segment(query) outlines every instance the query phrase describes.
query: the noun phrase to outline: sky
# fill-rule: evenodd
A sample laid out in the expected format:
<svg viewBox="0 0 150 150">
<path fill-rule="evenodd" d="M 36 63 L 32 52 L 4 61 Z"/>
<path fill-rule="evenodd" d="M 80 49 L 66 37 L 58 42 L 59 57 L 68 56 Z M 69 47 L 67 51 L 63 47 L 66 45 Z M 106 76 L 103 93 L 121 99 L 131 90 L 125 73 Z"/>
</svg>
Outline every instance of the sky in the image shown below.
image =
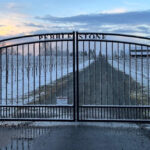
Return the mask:
<svg viewBox="0 0 150 150">
<path fill-rule="evenodd" d="M 81 31 L 85 32 L 88 31 L 94 32 L 94 31 L 98 32 L 102 32 L 130 34 L 145 36 L 150 36 L 150 0 L 0 0 L 0 38 L 10 37 L 24 35 L 40 33 L 60 32 Z"/>
</svg>

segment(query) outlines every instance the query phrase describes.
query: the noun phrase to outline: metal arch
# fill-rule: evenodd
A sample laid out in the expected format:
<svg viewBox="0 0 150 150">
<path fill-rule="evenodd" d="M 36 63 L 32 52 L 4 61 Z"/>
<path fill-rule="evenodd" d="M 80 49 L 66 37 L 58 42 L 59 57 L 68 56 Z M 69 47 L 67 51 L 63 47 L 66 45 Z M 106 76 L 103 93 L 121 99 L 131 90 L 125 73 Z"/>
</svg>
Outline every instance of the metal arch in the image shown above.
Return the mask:
<svg viewBox="0 0 150 150">
<path fill-rule="evenodd" d="M 116 36 L 129 37 L 134 38 L 145 39 L 150 40 L 150 38 L 148 37 L 138 36 L 126 34 L 121 34 L 117 33 L 119 34 L 115 33 L 111 33 L 97 32 L 77 32 L 82 35 L 83 33 L 83 35 L 86 34 L 98 34 L 105 35 Z"/>
<path fill-rule="evenodd" d="M 76 31 L 72 31 L 74 32 L 67 32 L 55 33 L 51 33 L 37 34 L 30 35 L 20 36 L 9 38 L 4 39 L 0 40 L 0 42 L 3 42 L 13 40 L 24 38 L 34 37 L 38 37 L 42 35 L 42 36 L 46 35 L 50 35 L 65 34 L 71 34 Z M 144 39 L 150 40 L 150 38 L 141 36 L 130 35 L 126 34 L 121 34 L 117 33 L 119 34 L 114 33 L 110 33 L 96 32 L 77 32 L 80 34 L 97 34 L 108 35 L 117 36 L 130 37 Z"/>
<path fill-rule="evenodd" d="M 146 38 L 138 36 L 120 34 L 106 33 L 95 33 L 91 32 L 85 33 L 81 32 L 77 32 L 77 46 L 76 44 L 77 52 L 77 81 L 78 113 L 78 121 L 108 121 L 131 122 L 150 122 L 149 88 L 149 75 L 146 80 L 148 80 L 147 84 L 148 88 L 144 96 L 143 81 L 144 80 L 143 71 L 144 66 L 142 57 L 144 52 L 142 48 L 146 47 L 145 54 L 147 66 L 149 66 L 148 53 L 150 50 L 150 45 L 136 42 L 130 42 L 118 40 L 112 40 L 100 38 L 96 38 L 93 36 L 99 34 L 103 36 L 107 35 L 127 37 L 132 38 L 136 38 L 150 40 L 150 38 Z M 141 94 L 140 98 L 140 102 L 136 103 L 135 105 L 128 103 L 125 99 L 131 100 L 131 95 L 127 95 L 130 97 L 129 98 L 125 96 L 126 86 L 129 86 L 128 90 L 129 94 L 131 94 L 131 82 L 133 82 L 131 79 L 131 58 L 130 54 L 131 48 L 134 44 L 136 51 L 136 46 L 138 46 L 142 49 L 140 54 L 141 58 L 141 73 L 140 77 L 142 86 L 139 91 L 137 85 L 137 77 L 135 80 L 136 88 L 134 91 L 136 95 L 136 102 L 137 100 L 137 91 L 140 92 Z M 115 104 L 109 104 L 110 99 L 109 101 L 108 94 L 111 89 L 107 90 L 113 83 L 117 86 L 119 81 L 119 86 L 123 86 L 120 91 L 120 87 L 115 87 L 117 88 L 117 90 L 112 90 L 112 94 L 116 91 L 119 96 L 122 91 L 122 96 L 118 98 L 114 97 L 114 93 L 112 96 L 115 100 L 114 101 L 122 99 L 122 104 L 119 103 Z M 80 65 L 84 65 L 85 61 L 84 62 L 86 56 L 89 61 L 89 64 L 87 68 L 82 71 L 84 73 L 79 72 L 79 63 L 80 59 L 83 59 Z M 97 56 L 96 55 L 97 59 L 92 59 L 90 55 L 91 51 L 96 51 L 97 49 L 101 56 Z M 117 48 L 118 57 L 116 61 L 113 55 L 113 48 L 115 44 L 119 46 Z M 129 63 L 126 62 L 125 54 L 126 46 L 128 46 L 129 58 Z M 125 66 L 127 64 L 129 67 L 129 76 L 128 81 L 125 81 L 127 70 Z M 117 72 L 113 68 L 114 59 L 118 65 L 116 69 L 118 73 L 113 76 L 113 72 Z M 97 70 L 101 70 L 102 74 L 100 75 L 101 81 L 97 80 L 96 77 L 100 74 L 96 74 Z M 107 63 L 109 62 L 108 53 L 108 49 L 111 54 L 111 65 Z M 100 96 L 99 98 L 103 97 L 103 102 L 100 102 L 101 100 L 97 98 L 96 103 L 94 103 L 96 98 L 99 94 Z M 122 57 L 119 61 L 120 50 L 121 52 L 120 45 L 122 45 Z M 102 93 L 98 93 L 100 92 L 95 93 L 101 84 L 102 86 L 100 87 Z M 121 60 L 123 65 L 121 71 L 118 67 L 121 66 L 120 62 Z M 84 48 L 88 54 L 82 55 L 80 54 L 84 53 Z M 96 43 L 98 43 L 101 45 L 96 48 Z M 86 78 L 86 80 L 88 75 L 88 82 L 83 79 L 81 78 Z M 102 43 L 106 46 L 103 48 L 101 47 Z M 137 76 L 137 66 L 134 72 L 135 72 Z M 113 80 L 114 76 L 117 76 L 117 79 Z M 91 35 L 91 37 L 84 36 L 85 35 Z M 108 44 L 113 45 L 108 48 Z M 105 97 L 101 94 L 105 92 Z M 145 101 L 142 99 L 146 99 L 147 103 L 142 101 Z M 120 81 L 119 76 L 123 77 Z M 138 57 L 135 56 L 136 62 Z M 90 61 L 94 61 L 91 65 Z M 86 77 L 82 75 L 86 73 Z M 105 51 L 102 55 L 102 50 Z M 83 85 L 82 82 L 87 82 Z M 101 65 L 97 65 L 98 62 Z M 90 81 L 92 81 L 92 87 Z M 82 37 L 79 35 L 84 35 Z M 105 68 L 102 70 L 103 66 Z M 129 82 L 128 84 L 125 82 Z M 132 87 L 133 90 L 133 84 Z M 126 105 L 123 104 L 126 103 Z M 109 86 L 108 85 L 109 81 Z"/>
<path fill-rule="evenodd" d="M 58 35 L 62 34 L 61 35 L 67 34 L 67 35 L 75 33 L 73 32 L 62 32 L 60 33 L 45 33 L 41 34 L 43 33 L 39 34 L 35 34 L 31 35 L 20 36 L 9 38 L 4 39 L 0 40 L 0 42 L 3 42 L 13 40 L 25 38 L 36 37 L 50 35 Z"/>
<path fill-rule="evenodd" d="M 148 54 L 150 45 L 141 43 L 122 41 L 118 40 L 96 39 L 80 39 L 79 35 L 97 34 L 104 35 L 117 36 L 133 38 L 140 39 L 150 40 L 150 38 L 146 37 L 137 36 L 131 35 L 110 33 L 80 32 L 71 32 L 67 33 L 55 33 L 41 34 L 29 35 L 11 38 L 0 40 L 0 43 L 13 40 L 36 37 L 51 35 L 72 35 L 72 38 L 56 39 L 33 40 L 33 41 L 12 44 L 0 47 L 0 48 L 5 50 L 5 54 L 6 68 L 5 72 L 9 72 L 8 71 L 9 66 L 7 62 L 8 58 L 7 52 L 8 48 L 17 47 L 21 46 L 28 45 L 28 53 L 27 58 L 28 64 L 27 68 L 30 68 L 29 44 L 34 46 L 33 50 L 35 50 L 35 44 L 46 43 L 61 43 L 60 47 L 61 51 L 60 53 L 61 57 L 60 60 L 62 65 L 63 61 L 63 54 L 64 48 L 62 42 L 72 42 L 72 58 L 73 90 L 72 88 L 73 96 L 73 105 L 62 106 L 48 105 L 44 104 L 38 105 L 39 104 L 19 105 L 0 105 L 0 112 L 6 117 L 1 117 L 0 120 L 21 121 L 25 120 L 28 121 L 91 121 L 111 121 L 142 122 L 150 122 L 150 104 L 143 105 L 143 103 L 140 105 L 123 105 L 114 104 L 116 105 L 106 104 L 108 105 L 100 104 L 87 104 L 81 105 L 81 98 L 80 94 L 82 94 L 85 99 L 85 91 L 87 87 L 88 90 L 88 85 L 85 87 L 85 71 L 88 67 L 93 65 L 95 67 L 92 71 L 96 72 L 96 64 L 98 62 L 101 68 L 101 63 L 105 64 L 107 70 L 100 70 L 105 72 L 106 76 L 105 80 L 107 83 L 110 79 L 113 84 L 113 72 L 115 72 L 113 69 L 114 66 L 110 67 L 107 63 L 108 63 L 108 43 L 112 43 L 112 46 L 109 51 L 112 51 L 112 66 L 113 64 L 113 45 L 116 44 L 123 44 L 123 46 L 127 45 L 130 47 L 127 49 L 131 50 L 130 45 L 135 45 L 135 49 L 136 49 L 136 46 L 147 47 L 146 51 L 140 50 L 141 62 L 141 73 L 142 71 L 141 80 L 142 88 L 140 89 L 142 102 L 145 97 L 143 89 L 143 78 L 144 80 L 143 71 L 143 60 L 142 55 L 145 51 L 146 61 L 147 65 L 149 65 Z M 96 51 L 96 42 L 100 44 L 104 43 L 106 47 L 104 49 L 105 53 L 103 54 L 103 58 L 99 56 L 99 63 L 97 59 L 91 61 L 91 56 L 84 55 L 85 49 L 85 44 L 88 47 L 86 49 L 90 51 L 90 47 L 90 43 L 94 43 L 93 51 Z M 127 86 L 131 86 L 131 59 L 129 55 L 129 61 L 127 64 L 125 61 L 125 47 L 123 47 L 122 60 L 123 65 L 122 78 L 123 82 L 122 85 L 124 91 L 126 90 L 125 87 L 126 83 L 125 82 L 126 74 L 125 69 L 125 65 L 128 64 L 129 66 L 129 85 Z M 18 83 L 18 48 L 17 50 L 16 58 L 17 60 L 17 85 Z M 23 110 L 25 115 L 26 111 L 31 112 L 28 117 L 21 116 Z M 81 66 L 84 66 L 85 57 L 89 62 L 88 66 L 82 68 Z M 81 76 L 84 78 L 84 84 L 81 86 L 80 85 Z M 108 93 L 108 82 L 106 88 L 107 92 L 106 99 L 109 100 Z M 45 52 L 44 64 L 42 64 L 46 66 L 46 61 L 47 57 Z M 92 88 L 96 89 L 96 74 L 94 80 L 95 84 Z M 136 88 L 135 93 L 137 97 L 137 90 L 138 86 L 136 82 Z M 101 45 L 98 46 L 99 52 L 102 51 Z M 65 69 L 61 66 L 60 70 L 62 73 Z M 149 100 L 149 91 L 147 95 L 146 100 L 150 101 Z M 116 61 L 119 67 L 119 58 L 118 57 Z M 10 112 L 15 112 L 14 116 L 11 116 Z M 73 115 L 71 119 L 65 116 Z M 131 116 L 126 112 L 133 113 L 133 116 Z M 83 43 L 83 47 L 80 47 L 79 43 Z M 134 72 L 137 76 L 137 67 Z M 64 82 L 63 75 L 60 81 Z M 84 92 L 83 93 L 80 87 L 84 88 Z M 33 111 L 36 111 L 38 115 L 36 116 Z M 119 78 L 119 76 L 117 80 L 116 86 L 118 84 Z M 5 84 L 7 92 L 7 80 Z M 129 89 L 129 93 L 132 92 L 130 87 Z M 67 59 L 67 65 L 69 65 L 69 61 Z M 61 86 L 61 91 L 63 88 L 63 83 Z M 149 83 L 147 83 L 148 89 L 149 90 Z M 59 49 L 56 45 L 56 51 Z M 132 51 L 136 53 L 137 50 L 133 50 Z M 9 74 L 6 73 L 6 79 Z M 40 117 L 45 115 L 49 117 Z M 149 74 L 149 70 L 147 70 L 147 74 Z M 70 82 L 68 78 L 66 82 Z M 93 99 L 97 99 L 96 98 L 95 94 L 94 97 Z M 48 114 L 44 113 L 48 110 Z M 120 72 L 120 71 L 117 67 L 117 71 Z M 109 76 L 108 71 L 111 75 L 111 77 Z M 3 75 L 0 75 L 1 80 Z M 101 85 L 104 82 L 100 81 Z M 52 51 L 50 55 L 52 58 Z M 39 61 L 41 59 L 39 54 Z M 137 59 L 135 56 L 135 62 Z M 7 94 L 6 92 L 6 100 L 7 98 Z M 52 114 L 52 118 L 49 118 Z M 50 50 L 52 48 L 49 46 Z M 67 72 L 68 77 L 69 72 Z M 58 117 L 53 117 L 56 115 Z M 85 43 L 89 44 L 88 46 Z M 90 55 L 90 52 L 87 54 Z M 35 71 L 35 68 L 32 70 Z M 41 78 L 41 75 L 38 76 Z M 88 73 L 89 69 L 86 73 Z M 81 75 L 81 71 L 83 74 Z M 143 113 L 146 115 L 145 117 Z M 29 90 L 28 95 L 29 97 Z M 148 78 L 149 81 L 149 75 Z M 29 83 L 28 86 L 29 89 Z"/>
<path fill-rule="evenodd" d="M 3 70 L 5 75 L 0 77 L 4 84 L 0 83 L 2 88 L 5 85 L 4 89 L 1 88 L 1 91 L 5 90 L 6 95 L 3 95 L 3 103 L 0 104 L 0 120 L 7 121 L 21 121 L 25 120 L 30 121 L 75 121 L 74 113 L 75 115 L 75 96 L 73 92 L 75 89 L 75 66 L 75 61 L 74 59 L 70 62 L 71 58 L 75 58 L 75 49 L 74 45 L 75 41 L 75 37 L 74 32 L 71 33 L 59 33 L 30 35 L 26 36 L 10 38 L 9 39 L 1 40 L 0 42 L 2 42 L 20 39 L 33 37 L 37 36 L 39 39 L 39 36 L 52 35 L 63 35 L 64 38 L 56 39 L 58 38 L 43 40 L 35 40 L 26 42 L 11 44 L 4 46 L 0 47 L 3 53 L 0 53 L 0 59 L 2 55 L 4 69 Z M 61 94 L 60 89 L 63 93 L 63 87 L 65 82 L 69 82 L 73 78 L 69 90 L 67 85 L 64 86 L 70 91 L 71 89 L 71 96 L 67 98 L 67 103 L 71 103 L 68 105 L 63 105 L 57 104 L 57 98 L 61 99 L 65 98 Z M 46 96 L 42 97 L 44 98 L 41 104 L 41 91 L 49 93 L 49 99 L 46 100 Z M 44 54 L 41 54 L 41 43 L 45 43 L 43 49 Z M 34 100 L 30 102 L 29 97 L 31 92 L 35 95 L 31 98 Z M 72 70 L 72 77 L 69 72 L 68 66 L 71 66 Z M 16 93 L 13 87 L 16 86 L 17 90 L 17 97 L 13 98 Z M 65 70 L 63 66 L 64 64 L 67 70 L 65 78 L 64 76 Z M 23 91 L 23 97 L 19 96 L 19 91 Z M 7 78 L 9 78 L 10 83 L 3 81 Z M 34 99 L 38 96 L 39 105 Z M 38 56 L 35 56 L 35 50 L 39 52 Z M 56 79 L 55 83 L 52 82 L 55 74 Z M 17 49 L 16 53 L 17 54 L 13 55 L 13 50 Z M 49 51 L 49 58 L 47 58 L 46 51 Z M 14 67 L 16 71 L 16 77 L 14 77 Z M 24 100 L 26 96 L 28 102 L 24 104 L 25 100 Z M 67 61 L 63 59 L 65 53 Z M 44 75 L 42 80 L 41 69 Z M 69 48 L 62 46 L 67 44 Z M 30 51 L 34 54 L 30 57 Z M 25 49 L 26 45 L 26 55 L 24 55 Z M 19 55 L 20 50 L 23 55 Z M 58 76 L 58 71 L 62 72 Z M 25 84 L 27 89 L 25 94 Z M 22 104 L 18 103 L 20 100 L 21 99 Z M 21 80 L 22 85 L 18 84 Z M 21 69 L 22 70 L 18 69 L 20 64 Z M 27 72 L 27 78 L 24 77 Z M 46 101 L 51 104 L 45 104 Z M 72 56 L 68 57 L 72 52 Z M 5 73 L 9 71 L 9 75 Z M 35 85 L 40 84 L 36 88 Z M 40 90 L 37 94 L 36 90 Z M 44 82 L 41 85 L 41 80 Z M 55 93 L 55 98 L 52 94 Z M 36 43 L 38 47 L 35 48 Z M 1 64 L 0 69 L 3 68 Z M 56 88 L 59 86 L 58 91 Z M 53 49 L 51 48 L 53 43 Z M 9 54 L 7 53 L 9 48 Z M 30 75 L 32 71 L 32 77 Z M 34 84 L 33 87 L 30 85 Z M 33 90 L 31 91 L 29 89 L 29 88 Z M 10 94 L 11 97 L 7 95 Z M 60 66 L 59 68 L 58 63 Z M 61 78 L 61 80 L 58 79 Z M 51 85 L 54 84 L 54 86 Z M 62 96 L 62 98 L 59 97 Z"/>
</svg>

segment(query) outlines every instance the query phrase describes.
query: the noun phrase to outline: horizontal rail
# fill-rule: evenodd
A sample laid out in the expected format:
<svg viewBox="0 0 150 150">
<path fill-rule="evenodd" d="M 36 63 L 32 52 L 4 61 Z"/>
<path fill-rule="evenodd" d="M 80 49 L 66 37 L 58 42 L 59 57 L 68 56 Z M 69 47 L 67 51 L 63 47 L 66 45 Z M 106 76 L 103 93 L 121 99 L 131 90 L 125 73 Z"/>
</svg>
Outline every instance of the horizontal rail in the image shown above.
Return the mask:
<svg viewBox="0 0 150 150">
<path fill-rule="evenodd" d="M 150 52 L 150 49 L 146 49 L 148 50 L 129 50 L 132 52 Z"/>
<path fill-rule="evenodd" d="M 0 105 L 0 109 L 2 107 L 42 107 L 40 108 L 45 107 L 75 107 L 72 105 Z"/>
<path fill-rule="evenodd" d="M 150 40 L 150 38 L 148 37 L 139 36 L 131 35 L 123 34 L 111 33 L 107 33 L 93 32 L 78 32 L 79 35 L 82 35 L 95 34 L 107 35 L 114 36 L 120 36 L 127 37 L 138 38 L 143 39 Z"/>
<path fill-rule="evenodd" d="M 91 107 L 98 108 L 150 108 L 150 106 L 148 105 L 138 105 L 140 106 L 136 105 L 131 105 L 133 106 L 125 105 L 82 105 L 84 106 L 80 106 L 78 107 L 91 108 Z"/>
<path fill-rule="evenodd" d="M 71 122 L 75 120 L 73 119 L 56 119 L 42 118 L 0 118 L 0 121 L 41 121 L 39 122 L 44 121 L 55 121 L 53 122 L 58 121 Z"/>
<path fill-rule="evenodd" d="M 2 50 L 2 54 L 0 58 L 0 67 L 2 74 L 0 74 L 1 83 L 0 88 L 2 92 L 0 96 L 2 101 L 0 105 L 0 120 L 7 121 L 71 121 L 75 120 L 84 121 L 118 121 L 135 122 L 150 121 L 150 99 L 149 90 L 150 86 L 149 77 L 149 61 L 150 42 L 146 42 L 141 40 L 130 40 L 127 38 L 104 38 L 103 35 L 117 36 L 138 38 L 150 40 L 150 38 L 139 37 L 130 35 L 102 33 L 84 33 L 73 32 L 71 33 L 62 33 L 42 34 L 23 36 L 20 38 L 28 38 L 30 39 L 11 41 L 0 47 L 0 53 Z M 5 40 L 5 41 L 9 40 L 20 39 L 16 37 Z M 131 58 L 135 55 L 142 58 Z M 97 34 L 99 35 L 95 38 Z"/>
<path fill-rule="evenodd" d="M 149 123 L 150 121 L 150 119 L 103 119 L 99 120 L 93 119 L 88 119 L 86 120 L 79 120 L 79 122 L 129 122 L 136 123 L 138 122 L 143 123 L 141 122 L 145 123 Z"/>
<path fill-rule="evenodd" d="M 19 43 L 5 46 L 1 47 L 0 48 L 0 49 L 12 47 L 17 46 L 31 44 L 41 43 L 52 42 L 56 42 L 67 41 L 65 42 L 69 41 L 73 41 L 73 39 L 53 39 L 55 40 L 51 39 L 49 40 L 43 40 L 39 41 L 27 42 Z"/>
<path fill-rule="evenodd" d="M 93 106 L 95 107 L 79 107 L 79 113 L 80 111 L 79 120 L 84 120 L 93 121 L 91 120 L 100 121 L 118 121 L 123 122 L 121 121 L 132 122 L 130 121 L 135 122 L 150 121 L 150 108 L 149 106 L 141 107 L 136 106 L 134 107 L 130 106 L 126 107 L 125 106 L 119 107 L 106 107 L 108 106 L 99 107 Z"/>
<path fill-rule="evenodd" d="M 63 35 L 67 34 L 68 35 L 73 34 L 73 32 L 67 32 L 69 33 L 65 32 L 64 33 L 62 32 L 60 33 L 48 33 L 40 34 L 36 34 L 30 35 L 20 36 L 9 38 L 4 39 L 0 40 L 0 42 L 3 42 L 13 40 L 27 38 L 29 38 L 41 36 L 52 35 Z"/>
<path fill-rule="evenodd" d="M 116 40 L 110 40 L 96 39 L 80 39 L 77 41 L 86 41 L 91 42 L 89 41 L 98 42 L 105 42 L 109 43 L 107 42 L 116 43 L 129 44 L 137 45 L 141 46 L 145 46 L 150 47 L 150 45 L 146 44 L 144 44 L 133 42 L 120 41 Z"/>
<path fill-rule="evenodd" d="M 73 122 L 76 120 L 72 119 L 55 119 L 41 118 L 42 119 L 38 118 L 17 118 L 19 119 L 13 118 L 0 118 L 0 121 L 37 121 L 42 122 L 47 121 L 51 121 L 58 122 L 56 121 L 61 122 L 59 121 L 64 122 Z M 142 119 L 144 120 L 140 119 L 134 119 L 136 120 L 130 119 L 125 119 L 127 120 L 119 119 L 103 119 L 99 120 L 93 119 L 90 119 L 86 120 L 78 120 L 78 122 L 137 122 L 135 123 L 139 122 L 143 123 L 141 122 L 147 123 L 145 122 L 149 123 L 150 121 L 150 119 Z"/>
<path fill-rule="evenodd" d="M 35 105 L 36 106 L 18 106 L 14 107 L 12 106 L 0 107 L 1 114 L 0 115 L 0 120 L 7 121 L 61 121 L 74 120 L 73 114 L 74 108 L 73 106 L 69 107 L 65 106 L 47 106 L 45 105 L 41 107 L 39 105 L 39 107 Z"/>
<path fill-rule="evenodd" d="M 63 32 L 59 33 L 55 32 L 57 33 L 51 33 L 37 34 L 30 35 L 20 36 L 9 38 L 4 39 L 0 40 L 0 42 L 3 42 L 13 40 L 25 38 L 29 38 L 41 36 L 52 35 L 63 35 L 68 34 L 69 35 L 75 33 L 73 32 Z M 138 36 L 123 34 L 109 33 L 102 33 L 98 32 L 100 33 L 96 32 L 78 32 L 78 35 L 82 35 L 93 34 L 100 34 L 104 35 L 117 36 L 130 37 L 134 38 L 138 38 L 143 39 L 150 40 L 150 38 L 148 37 Z"/>
<path fill-rule="evenodd" d="M 150 55 L 150 54 L 138 54 L 140 55 L 134 54 L 130 54 L 131 57 L 149 57 Z"/>
</svg>

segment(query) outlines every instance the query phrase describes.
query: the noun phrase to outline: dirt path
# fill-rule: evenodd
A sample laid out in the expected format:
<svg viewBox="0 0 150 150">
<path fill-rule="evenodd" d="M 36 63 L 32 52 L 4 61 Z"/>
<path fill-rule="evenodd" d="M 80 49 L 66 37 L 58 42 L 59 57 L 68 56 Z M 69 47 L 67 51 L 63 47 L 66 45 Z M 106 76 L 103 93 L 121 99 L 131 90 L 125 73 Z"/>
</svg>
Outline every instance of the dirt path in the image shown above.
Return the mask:
<svg viewBox="0 0 150 150">
<path fill-rule="evenodd" d="M 83 70 L 79 72 L 79 97 L 80 105 L 85 104 L 99 104 L 106 105 L 106 104 L 110 105 L 114 104 L 115 105 L 122 105 L 135 104 L 135 99 L 131 98 L 130 94 L 135 91 L 135 88 L 136 82 L 134 81 L 127 75 L 122 72 L 116 70 L 102 57 L 98 59 L 93 63 L 89 66 Z M 57 94 L 56 91 L 56 82 L 51 89 L 51 87 L 47 88 L 49 92 L 47 92 L 46 101 L 47 104 L 51 103 L 51 102 L 55 104 L 56 102 L 56 95 L 59 96 L 63 96 L 68 97 L 70 105 L 73 101 L 73 78 L 72 74 L 71 74 L 57 81 Z M 140 85 L 138 83 L 137 85 L 138 89 L 140 89 Z M 43 97 L 40 99 L 44 99 L 44 95 Z"/>
<path fill-rule="evenodd" d="M 90 105 L 135 105 L 137 100 L 133 97 L 131 97 L 131 93 L 135 93 L 135 89 L 136 83 L 137 85 L 137 90 L 140 90 L 141 86 L 132 79 L 127 75 L 122 72 L 118 71 L 111 66 L 104 57 L 100 57 L 87 67 L 79 72 L 79 102 L 80 106 Z M 41 94 L 40 98 L 41 99 L 37 98 L 36 104 L 56 104 L 57 97 L 68 97 L 68 104 L 73 104 L 74 100 L 73 77 L 73 73 L 71 73 L 66 76 L 58 80 L 52 85 L 47 85 L 45 90 L 45 86 L 41 87 Z M 93 108 L 89 110 L 84 109 L 84 110 L 79 109 L 81 117 L 94 119 L 111 118 L 120 118 L 133 119 L 138 116 L 139 120 L 141 117 L 141 113 L 137 114 L 137 111 L 129 109 L 128 110 L 116 108 L 112 110 L 106 108 L 106 109 L 94 110 L 97 113 L 93 113 Z M 68 112 L 67 108 L 62 108 L 58 110 L 53 108 L 49 108 L 48 111 L 43 112 L 43 110 L 41 107 L 36 114 L 37 118 L 38 113 L 42 117 L 47 116 L 47 118 L 52 117 L 52 119 L 56 117 L 61 118 L 61 116 L 68 116 L 66 112 Z M 32 111 L 27 111 L 20 114 L 28 117 Z M 73 118 L 73 108 L 71 108 L 69 117 Z M 111 116 L 115 114 L 117 116 Z M 132 115 L 130 114 L 132 111 Z M 37 92 L 38 95 L 38 91 Z"/>
</svg>

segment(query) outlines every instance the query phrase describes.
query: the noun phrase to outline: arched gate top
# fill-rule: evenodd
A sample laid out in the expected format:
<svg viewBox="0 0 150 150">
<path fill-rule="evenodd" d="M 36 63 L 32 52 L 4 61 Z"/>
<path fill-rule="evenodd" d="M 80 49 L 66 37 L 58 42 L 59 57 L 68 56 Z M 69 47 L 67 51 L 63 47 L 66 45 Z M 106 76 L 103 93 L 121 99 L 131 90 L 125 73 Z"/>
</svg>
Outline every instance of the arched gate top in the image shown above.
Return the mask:
<svg viewBox="0 0 150 150">
<path fill-rule="evenodd" d="M 110 33 L 92 32 L 78 32 L 72 31 L 74 32 L 69 32 L 51 33 L 37 34 L 21 36 L 4 39 L 0 40 L 0 47 L 3 48 L 9 47 L 12 46 L 16 46 L 24 44 L 30 44 L 40 42 L 46 41 L 44 42 L 57 41 L 65 41 L 76 40 L 73 38 L 75 38 L 80 41 L 99 41 L 110 42 L 114 42 L 128 44 L 134 44 L 144 46 L 150 46 L 150 39 L 149 37 L 145 37 L 133 35 L 124 34 Z"/>
</svg>

